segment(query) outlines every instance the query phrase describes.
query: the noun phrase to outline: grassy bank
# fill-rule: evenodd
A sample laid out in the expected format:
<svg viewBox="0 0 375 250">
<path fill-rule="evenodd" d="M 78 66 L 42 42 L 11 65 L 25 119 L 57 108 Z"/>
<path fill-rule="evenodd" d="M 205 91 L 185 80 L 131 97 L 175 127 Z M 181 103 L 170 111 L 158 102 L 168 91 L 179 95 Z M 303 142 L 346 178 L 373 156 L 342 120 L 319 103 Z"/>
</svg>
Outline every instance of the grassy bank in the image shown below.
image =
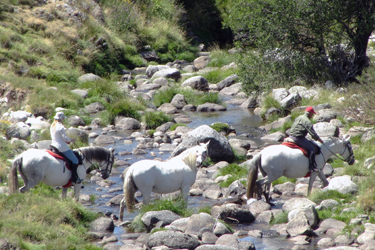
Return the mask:
<svg viewBox="0 0 375 250">
<path fill-rule="evenodd" d="M 91 243 L 88 235 L 86 234 L 90 223 L 98 217 L 98 214 L 88 210 L 78 203 L 70 199 L 61 200 L 60 193 L 51 188 L 44 185 L 39 185 L 30 192 L 23 194 L 17 194 L 8 196 L 4 195 L 0 195 L 0 238 L 5 239 L 11 244 L 16 247 L 33 250 L 38 249 L 83 249 L 92 250 L 100 248 Z"/>
</svg>

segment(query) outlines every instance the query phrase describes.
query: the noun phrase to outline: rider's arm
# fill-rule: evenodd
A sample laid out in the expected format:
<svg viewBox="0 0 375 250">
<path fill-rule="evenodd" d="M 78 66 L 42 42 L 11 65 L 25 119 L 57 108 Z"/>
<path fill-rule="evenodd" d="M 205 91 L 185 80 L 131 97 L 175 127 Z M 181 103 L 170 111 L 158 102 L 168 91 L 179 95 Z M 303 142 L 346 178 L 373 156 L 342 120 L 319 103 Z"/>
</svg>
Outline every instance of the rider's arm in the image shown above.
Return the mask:
<svg viewBox="0 0 375 250">
<path fill-rule="evenodd" d="M 309 122 L 306 122 L 305 127 L 308 132 L 314 140 L 321 142 L 322 142 L 319 136 L 316 132 L 313 127 L 313 125 L 311 121 L 307 121 Z"/>
<path fill-rule="evenodd" d="M 62 126 L 58 128 L 60 129 L 58 129 L 63 139 L 66 143 L 74 142 L 72 139 L 67 136 L 65 131 L 65 127 L 61 125 Z"/>
</svg>

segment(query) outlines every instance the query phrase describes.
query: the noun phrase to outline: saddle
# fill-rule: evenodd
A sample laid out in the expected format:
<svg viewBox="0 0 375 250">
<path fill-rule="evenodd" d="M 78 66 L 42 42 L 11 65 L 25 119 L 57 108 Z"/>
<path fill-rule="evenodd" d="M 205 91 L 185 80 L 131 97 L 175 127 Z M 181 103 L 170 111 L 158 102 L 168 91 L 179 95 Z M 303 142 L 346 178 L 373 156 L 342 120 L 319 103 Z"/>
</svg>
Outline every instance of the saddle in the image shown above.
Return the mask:
<svg viewBox="0 0 375 250">
<path fill-rule="evenodd" d="M 63 160 L 66 162 L 66 165 L 69 170 L 71 170 L 72 163 L 71 160 L 66 157 L 65 156 L 65 155 L 60 152 L 57 148 L 52 145 L 50 145 L 50 150 L 47 150 L 48 154 L 49 153 L 56 158 Z M 82 159 L 78 152 L 73 151 L 73 152 L 77 158 L 79 162 L 78 161 L 78 165 L 82 165 L 83 163 Z"/>
<path fill-rule="evenodd" d="M 286 138 L 285 138 L 283 143 L 280 145 L 284 145 L 287 146 L 291 148 L 300 149 L 307 158 L 309 157 L 308 150 L 296 144 L 294 140 L 292 138 L 288 137 Z M 315 155 L 317 155 L 321 153 L 321 148 L 314 143 L 311 143 L 314 145 L 315 149 Z"/>
<path fill-rule="evenodd" d="M 57 159 L 59 159 L 65 161 L 65 165 L 67 168 L 67 169 L 71 171 L 72 167 L 72 162 L 55 147 L 51 145 L 50 146 L 50 150 L 46 150 L 49 154 Z M 82 159 L 78 153 L 78 152 L 73 151 L 79 161 L 78 165 L 82 165 L 83 163 Z M 70 179 L 69 182 L 65 185 L 62 187 L 68 187 L 72 186 L 72 182 Z M 65 170 L 64 171 L 65 173 Z"/>
</svg>

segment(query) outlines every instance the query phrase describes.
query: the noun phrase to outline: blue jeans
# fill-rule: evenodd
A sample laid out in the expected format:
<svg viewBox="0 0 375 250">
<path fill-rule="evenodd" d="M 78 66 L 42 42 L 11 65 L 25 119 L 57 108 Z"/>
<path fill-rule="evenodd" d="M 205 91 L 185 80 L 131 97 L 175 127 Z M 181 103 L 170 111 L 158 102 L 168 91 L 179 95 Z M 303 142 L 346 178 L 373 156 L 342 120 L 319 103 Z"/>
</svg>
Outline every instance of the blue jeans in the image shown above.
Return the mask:
<svg viewBox="0 0 375 250">
<path fill-rule="evenodd" d="M 75 155 L 72 150 L 68 150 L 64 152 L 60 152 L 66 157 L 71 161 L 72 161 L 73 164 L 77 164 L 79 163 L 78 159 Z"/>
<path fill-rule="evenodd" d="M 309 156 L 315 156 L 315 147 L 312 141 L 309 140 L 305 137 L 298 137 L 290 136 L 295 142 L 297 145 L 308 150 L 309 154 Z"/>
</svg>

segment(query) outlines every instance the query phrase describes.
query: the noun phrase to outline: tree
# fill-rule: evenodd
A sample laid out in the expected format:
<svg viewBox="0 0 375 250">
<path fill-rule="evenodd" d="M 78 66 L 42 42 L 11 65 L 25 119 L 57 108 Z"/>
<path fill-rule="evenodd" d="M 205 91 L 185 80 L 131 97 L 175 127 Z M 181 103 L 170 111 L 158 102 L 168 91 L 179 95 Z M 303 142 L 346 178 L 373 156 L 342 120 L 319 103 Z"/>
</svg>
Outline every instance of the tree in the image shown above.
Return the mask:
<svg viewBox="0 0 375 250">
<path fill-rule="evenodd" d="M 266 65 L 259 72 L 252 71 L 244 74 L 268 76 L 277 75 L 276 81 L 289 81 L 297 79 L 314 80 L 328 77 L 337 82 L 355 81 L 355 77 L 361 74 L 363 69 L 369 65 L 369 60 L 366 53 L 368 39 L 375 28 L 375 0 L 359 0 L 355 1 L 349 0 L 233 0 L 231 7 L 224 15 L 224 23 L 233 30 L 238 45 L 247 52 L 251 48 L 257 48 L 257 62 Z M 242 53 L 242 67 L 250 70 L 255 67 L 249 66 L 249 54 L 254 61 L 254 53 Z M 256 81 L 256 76 L 248 76 L 247 81 Z M 260 82 L 257 87 L 261 87 Z"/>
</svg>

